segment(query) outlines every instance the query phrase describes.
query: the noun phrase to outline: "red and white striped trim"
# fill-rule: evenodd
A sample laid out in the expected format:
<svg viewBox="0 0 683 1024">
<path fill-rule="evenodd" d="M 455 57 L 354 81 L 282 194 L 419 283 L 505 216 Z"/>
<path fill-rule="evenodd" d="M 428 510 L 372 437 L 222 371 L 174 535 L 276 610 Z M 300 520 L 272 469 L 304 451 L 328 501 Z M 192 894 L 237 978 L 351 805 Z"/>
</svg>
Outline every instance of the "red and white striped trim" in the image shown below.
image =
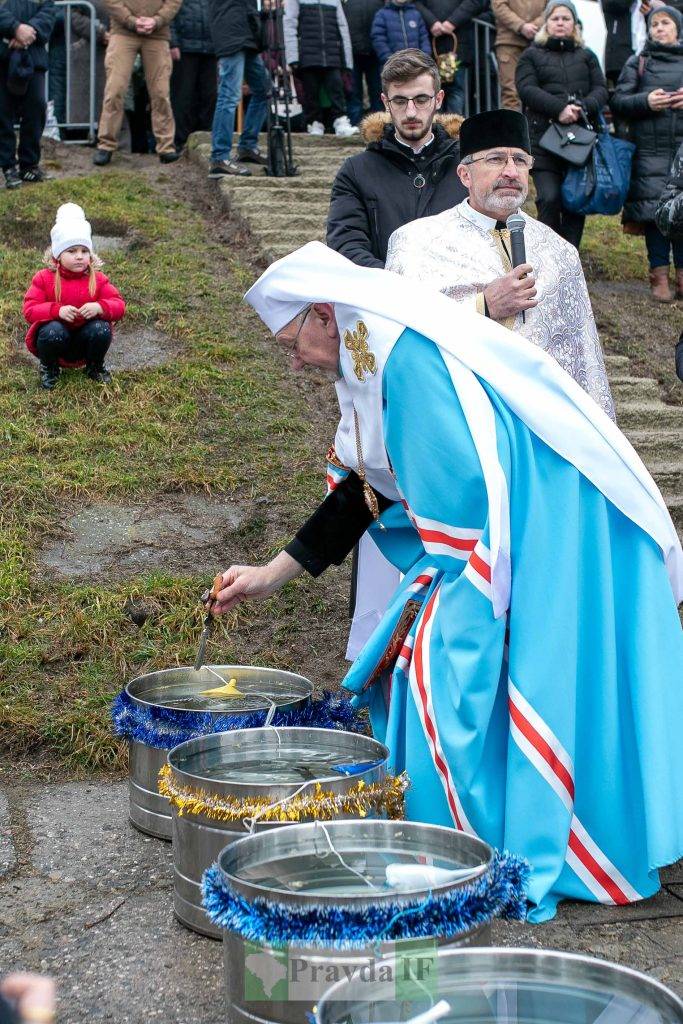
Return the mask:
<svg viewBox="0 0 683 1024">
<path fill-rule="evenodd" d="M 462 574 L 466 578 L 490 601 L 492 601 L 491 570 L 491 554 L 489 549 L 483 542 L 478 541 L 467 562 Z"/>
<path fill-rule="evenodd" d="M 406 673 L 407 674 L 412 659 L 415 636 L 410 634 L 405 638 L 398 657 L 396 661 L 396 668 Z"/>
<path fill-rule="evenodd" d="M 452 557 L 461 560 L 468 560 L 483 532 L 479 529 L 472 529 L 453 526 L 449 524 L 419 516 L 412 512 L 411 517 L 417 529 L 425 549 L 430 554 Z"/>
<path fill-rule="evenodd" d="M 575 783 L 573 761 L 559 740 L 509 679 L 508 684 L 511 735 L 518 747 L 558 795 L 571 816 L 566 861 L 598 901 L 606 904 L 621 905 L 644 898 L 630 884 L 592 839 L 574 812 Z"/>
<path fill-rule="evenodd" d="M 340 469 L 328 463 L 328 466 L 326 476 L 327 492 L 328 494 L 335 490 L 338 485 L 345 479 L 348 474 L 348 470 Z"/>
<path fill-rule="evenodd" d="M 414 648 L 414 655 L 410 663 L 409 680 L 413 697 L 436 769 L 441 780 L 455 827 L 471 834 L 476 835 L 465 813 L 441 745 L 431 695 L 430 644 L 434 615 L 438 607 L 440 592 L 438 586 L 427 603 L 418 626 Z"/>
<path fill-rule="evenodd" d="M 436 567 L 429 566 L 425 568 L 405 590 L 405 594 L 415 594 L 420 593 L 430 586 L 437 571 Z"/>
</svg>

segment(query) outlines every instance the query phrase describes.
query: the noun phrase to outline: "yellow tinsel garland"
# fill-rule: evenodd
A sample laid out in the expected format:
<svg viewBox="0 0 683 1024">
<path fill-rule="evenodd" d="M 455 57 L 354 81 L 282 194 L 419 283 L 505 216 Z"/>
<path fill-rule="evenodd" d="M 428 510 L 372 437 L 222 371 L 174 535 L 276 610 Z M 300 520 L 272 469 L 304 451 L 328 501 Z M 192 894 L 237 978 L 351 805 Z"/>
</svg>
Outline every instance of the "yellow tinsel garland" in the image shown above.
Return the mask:
<svg viewBox="0 0 683 1024">
<path fill-rule="evenodd" d="M 321 783 L 316 783 L 309 794 L 304 792 L 276 804 L 272 797 L 249 797 L 240 799 L 227 795 L 221 796 L 191 787 L 177 785 L 171 766 L 167 764 L 160 769 L 158 789 L 178 810 L 179 815 L 187 814 L 202 815 L 211 819 L 230 822 L 256 817 L 260 821 L 294 822 L 306 819 L 331 820 L 343 815 L 363 818 L 373 813 L 395 820 L 403 819 L 404 812 L 404 794 L 410 782 L 404 772 L 399 776 L 388 776 L 380 782 L 367 784 L 361 780 L 344 794 L 322 789 Z"/>
</svg>

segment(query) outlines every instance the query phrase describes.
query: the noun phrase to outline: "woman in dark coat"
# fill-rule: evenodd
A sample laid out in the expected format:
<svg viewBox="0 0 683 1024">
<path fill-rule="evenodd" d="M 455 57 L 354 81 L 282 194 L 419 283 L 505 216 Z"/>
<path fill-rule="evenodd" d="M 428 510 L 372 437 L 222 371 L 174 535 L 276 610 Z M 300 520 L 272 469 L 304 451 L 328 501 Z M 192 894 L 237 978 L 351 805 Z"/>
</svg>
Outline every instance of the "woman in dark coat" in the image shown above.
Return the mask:
<svg viewBox="0 0 683 1024">
<path fill-rule="evenodd" d="M 539 220 L 552 228 L 566 240 L 579 248 L 586 218 L 563 209 L 561 201 L 561 186 L 568 164 L 540 148 L 540 140 L 552 121 L 567 124 L 579 122 L 584 108 L 590 120 L 594 120 L 607 104 L 608 96 L 605 79 L 596 55 L 584 45 L 576 10 L 571 0 L 551 0 L 544 13 L 544 22 L 533 43 L 520 57 L 516 73 L 516 86 L 528 120 L 534 161 L 532 175 L 536 189 L 536 206 Z"/>
<path fill-rule="evenodd" d="M 682 15 L 675 8 L 664 6 L 651 11 L 648 17 L 648 39 L 641 53 L 630 58 L 621 73 L 611 104 L 615 115 L 631 124 L 632 139 L 637 147 L 633 164 L 630 189 L 623 215 L 624 227 L 628 233 L 645 233 L 650 271 L 650 284 L 653 297 L 658 301 L 669 302 L 673 299 L 669 284 L 670 248 L 673 252 L 678 292 L 683 295 L 683 240 L 669 240 L 662 235 L 655 222 L 656 207 L 669 176 L 673 160 L 683 140 L 683 46 L 681 42 Z"/>
</svg>

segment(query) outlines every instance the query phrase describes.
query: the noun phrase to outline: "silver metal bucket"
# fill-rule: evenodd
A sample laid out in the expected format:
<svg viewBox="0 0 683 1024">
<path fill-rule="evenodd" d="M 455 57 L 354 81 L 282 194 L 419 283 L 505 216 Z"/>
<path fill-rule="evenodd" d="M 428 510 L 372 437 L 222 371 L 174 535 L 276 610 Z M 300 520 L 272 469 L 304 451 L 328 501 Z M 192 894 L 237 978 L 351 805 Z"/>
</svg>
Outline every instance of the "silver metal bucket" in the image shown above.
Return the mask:
<svg viewBox="0 0 683 1024">
<path fill-rule="evenodd" d="M 388 887 L 379 891 L 364 890 L 361 882 L 353 895 L 345 895 L 353 875 L 330 851 L 327 836 L 345 863 L 380 885 L 387 863 L 396 861 L 416 865 L 436 863 L 444 867 L 484 869 L 489 865 L 494 851 L 483 841 L 449 828 L 405 822 L 362 819 L 325 823 L 326 836 L 319 823 L 287 826 L 274 833 L 256 835 L 237 841 L 222 852 L 218 863 L 225 880 L 250 903 L 262 897 L 293 907 L 347 906 L 352 909 L 428 898 L 430 890 L 420 889 L 399 892 Z M 321 945 L 305 947 L 293 944 L 284 949 L 246 940 L 235 932 L 223 931 L 227 1014 L 229 1024 L 306 1024 L 307 1017 L 334 980 L 351 975 L 377 976 L 386 957 L 398 953 L 431 960 L 438 948 L 485 945 L 490 942 L 490 923 L 447 939 L 437 935 L 395 942 L 380 942 L 376 945 L 341 949 Z M 450 883 L 432 887 L 431 893 L 448 893 L 466 882 Z M 322 866 L 316 872 L 315 857 Z"/>
<path fill-rule="evenodd" d="M 197 672 L 192 667 L 180 667 L 150 673 L 134 678 L 125 688 L 128 697 L 142 708 L 171 709 L 181 716 L 201 712 L 215 717 L 268 709 L 271 703 L 254 695 L 246 701 L 231 699 L 229 704 L 199 697 L 200 691 L 219 686 L 219 680 L 205 667 Z M 157 792 L 158 772 L 165 763 L 168 751 L 139 742 L 129 742 L 129 813 L 131 823 L 145 834 L 170 841 L 172 837 L 172 822 L 168 800 Z M 280 710 L 302 709 L 312 696 L 314 686 L 309 680 L 290 672 L 250 666 L 212 665 L 211 669 L 227 679 L 236 678 L 239 689 L 246 693 L 253 691 L 268 694 Z"/>
<path fill-rule="evenodd" d="M 683 1001 L 658 981 L 625 967 L 581 955 L 534 949 L 493 948 L 439 951 L 429 964 L 422 962 L 422 985 L 416 985 L 417 965 L 397 957 L 386 962 L 385 977 L 368 980 L 359 976 L 343 980 L 331 987 L 319 1001 L 316 1012 L 316 1024 L 361 1024 L 403 1021 L 411 1022 L 443 1001 L 446 1005 L 431 1018 L 442 1024 L 596 1024 L 679 1024 L 683 1021 Z"/>
<path fill-rule="evenodd" d="M 318 778 L 324 789 L 342 795 L 362 781 L 368 785 L 381 781 L 386 775 L 387 748 L 376 740 L 360 734 L 317 728 L 278 727 L 213 734 L 178 746 L 169 753 L 168 762 L 175 783 L 224 799 L 256 797 L 274 803 L 291 796 L 301 787 L 301 782 L 275 784 L 265 770 L 261 780 L 244 783 L 228 778 L 220 782 L 210 776 L 223 765 L 258 758 L 268 761 L 276 754 L 286 758 L 287 749 L 299 750 L 304 746 L 309 753 L 333 754 L 342 763 L 370 763 L 374 766 L 353 776 L 321 771 Z M 202 907 L 201 882 L 204 871 L 214 863 L 228 843 L 248 835 L 248 827 L 241 821 L 224 821 L 185 810 L 182 815 L 173 804 L 174 912 L 179 921 L 192 930 L 215 939 L 222 938 L 221 930 L 213 925 Z M 254 831 L 280 830 L 284 822 L 256 822 Z"/>
</svg>

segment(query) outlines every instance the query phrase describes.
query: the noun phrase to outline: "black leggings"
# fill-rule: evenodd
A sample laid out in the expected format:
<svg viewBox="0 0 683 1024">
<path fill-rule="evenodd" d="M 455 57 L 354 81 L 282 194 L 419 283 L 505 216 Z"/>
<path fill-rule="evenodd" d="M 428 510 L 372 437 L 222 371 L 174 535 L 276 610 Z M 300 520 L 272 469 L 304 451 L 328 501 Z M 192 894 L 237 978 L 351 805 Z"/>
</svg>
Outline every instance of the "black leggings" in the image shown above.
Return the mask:
<svg viewBox="0 0 683 1024">
<path fill-rule="evenodd" d="M 305 120 L 308 126 L 315 121 L 322 122 L 323 117 L 320 99 L 320 88 L 324 87 L 330 101 L 330 115 L 333 121 L 346 113 L 346 103 L 341 72 L 339 68 L 318 67 L 301 67 L 296 71 L 303 88 L 303 99 L 302 103 Z"/>
<path fill-rule="evenodd" d="M 586 217 L 566 211 L 562 206 L 561 192 L 564 170 L 539 169 L 532 172 L 533 179 L 536 189 L 536 204 L 539 221 L 555 230 L 559 235 L 578 249 L 580 245 Z"/>
<path fill-rule="evenodd" d="M 59 360 L 75 363 L 85 361 L 88 366 L 101 367 L 112 340 L 111 323 L 99 318 L 94 318 L 78 328 L 73 328 L 59 320 L 53 320 L 41 325 L 36 336 L 36 345 L 41 362 L 50 365 L 57 364 Z"/>
</svg>

